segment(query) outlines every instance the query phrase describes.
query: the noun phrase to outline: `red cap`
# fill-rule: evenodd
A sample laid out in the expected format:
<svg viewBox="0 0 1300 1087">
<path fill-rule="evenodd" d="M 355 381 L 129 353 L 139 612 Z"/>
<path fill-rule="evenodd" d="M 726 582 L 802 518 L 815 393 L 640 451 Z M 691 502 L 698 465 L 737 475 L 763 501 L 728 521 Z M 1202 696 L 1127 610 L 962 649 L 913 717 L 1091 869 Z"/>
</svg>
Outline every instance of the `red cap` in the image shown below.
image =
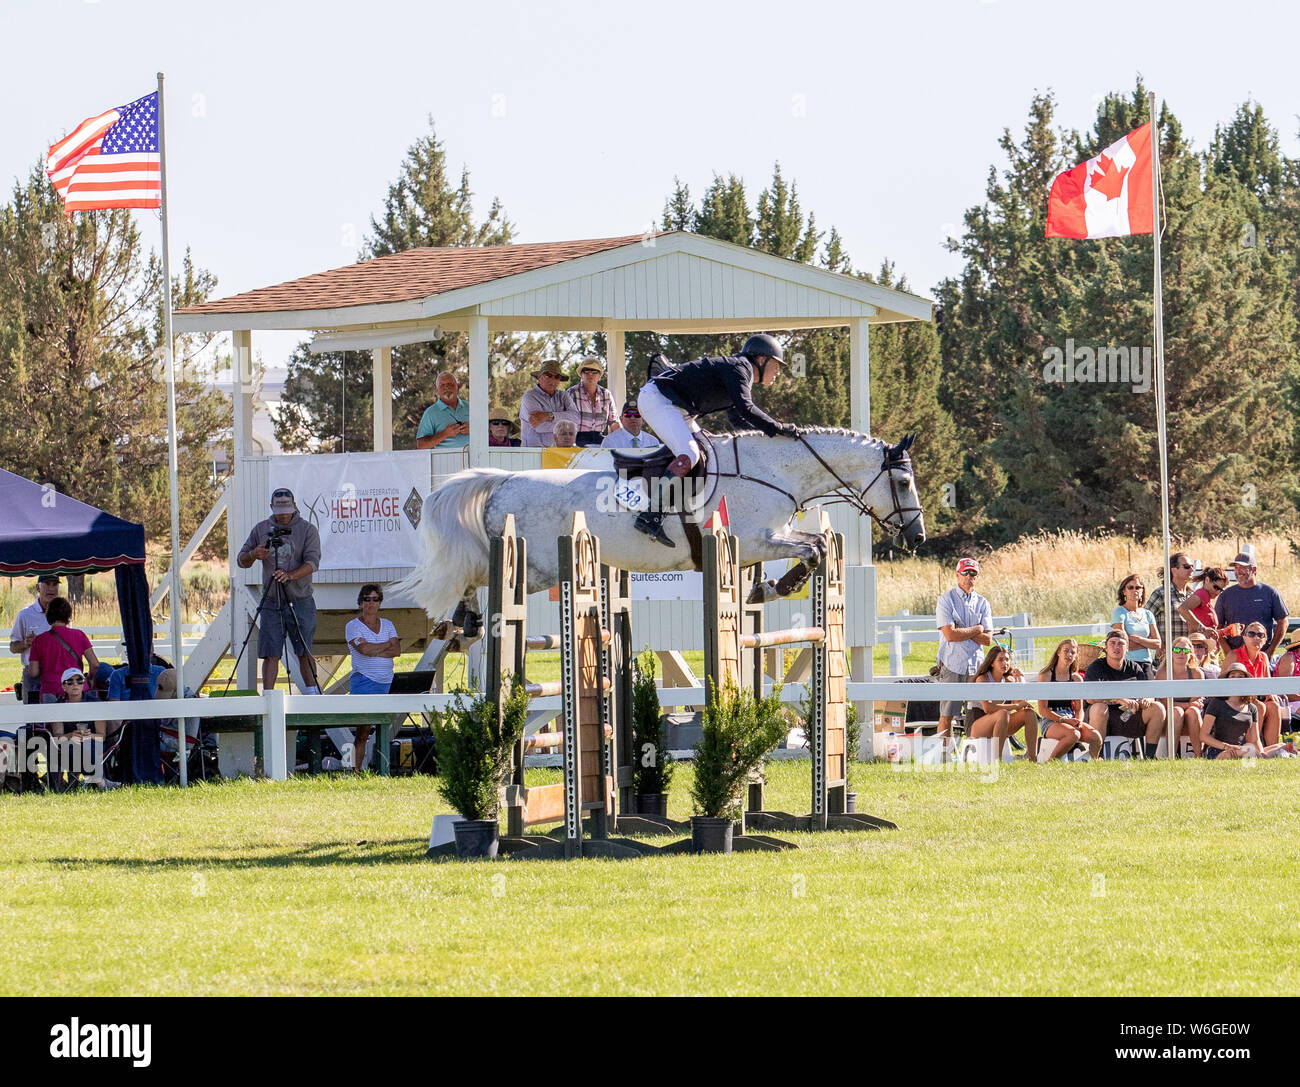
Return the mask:
<svg viewBox="0 0 1300 1087">
<path fill-rule="evenodd" d="M 980 573 L 979 563 L 973 558 L 961 558 L 958 563 L 956 571 L 958 575 L 969 573 Z"/>
</svg>

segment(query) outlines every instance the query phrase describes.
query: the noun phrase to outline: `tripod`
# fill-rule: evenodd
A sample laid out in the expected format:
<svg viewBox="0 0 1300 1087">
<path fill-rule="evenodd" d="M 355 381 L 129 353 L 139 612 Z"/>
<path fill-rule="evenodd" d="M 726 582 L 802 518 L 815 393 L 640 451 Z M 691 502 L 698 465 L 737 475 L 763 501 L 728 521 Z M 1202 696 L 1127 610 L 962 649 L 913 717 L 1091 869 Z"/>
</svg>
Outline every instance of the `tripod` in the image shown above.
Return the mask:
<svg viewBox="0 0 1300 1087">
<path fill-rule="evenodd" d="M 236 675 L 254 629 L 258 627 L 265 606 L 275 590 L 273 605 L 282 617 L 288 614 L 292 630 L 296 636 L 296 642 L 286 634 L 286 640 L 296 649 L 296 645 L 302 645 L 305 651 L 300 655 L 300 667 L 303 659 L 308 663 L 302 678 L 319 691 L 319 679 L 315 660 L 301 629 L 293 602 L 288 598 L 284 583 L 278 580 L 274 575 L 280 571 L 279 550 L 282 544 L 279 534 L 273 530 L 268 540 L 273 566 L 273 572 L 264 589 L 245 637 L 226 685 L 227 692 Z M 286 660 L 285 667 L 286 679 L 291 681 L 292 677 Z M 279 649 L 283 654 L 283 645 Z"/>
</svg>

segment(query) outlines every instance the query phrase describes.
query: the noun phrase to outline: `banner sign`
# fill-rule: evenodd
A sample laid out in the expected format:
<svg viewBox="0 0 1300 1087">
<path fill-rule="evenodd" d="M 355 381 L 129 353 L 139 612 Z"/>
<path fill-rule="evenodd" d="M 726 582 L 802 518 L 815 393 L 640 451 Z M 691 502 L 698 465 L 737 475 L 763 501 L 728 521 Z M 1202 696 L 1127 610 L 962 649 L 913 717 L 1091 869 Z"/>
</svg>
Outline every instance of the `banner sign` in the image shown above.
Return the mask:
<svg viewBox="0 0 1300 1087">
<path fill-rule="evenodd" d="M 418 529 L 424 501 L 430 490 L 431 461 L 427 450 L 326 455 L 284 456 L 271 458 L 269 468 L 270 490 L 286 487 L 292 490 L 301 516 L 317 527 L 321 538 L 322 570 L 414 566 L 420 555 Z"/>
</svg>

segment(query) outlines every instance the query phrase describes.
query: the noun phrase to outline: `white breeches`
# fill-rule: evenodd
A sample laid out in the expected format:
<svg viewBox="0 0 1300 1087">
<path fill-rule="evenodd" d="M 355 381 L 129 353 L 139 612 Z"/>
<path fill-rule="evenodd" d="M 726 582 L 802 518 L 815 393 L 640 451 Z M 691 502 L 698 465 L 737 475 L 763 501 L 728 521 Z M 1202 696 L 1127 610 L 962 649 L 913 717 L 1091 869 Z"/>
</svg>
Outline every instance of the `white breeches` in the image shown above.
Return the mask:
<svg viewBox="0 0 1300 1087">
<path fill-rule="evenodd" d="M 637 398 L 638 407 L 644 419 L 662 442 L 678 455 L 688 454 L 692 467 L 699 462 L 702 452 L 698 439 L 700 429 L 694 418 L 668 400 L 658 388 L 654 381 L 649 381 L 640 391 Z"/>
</svg>

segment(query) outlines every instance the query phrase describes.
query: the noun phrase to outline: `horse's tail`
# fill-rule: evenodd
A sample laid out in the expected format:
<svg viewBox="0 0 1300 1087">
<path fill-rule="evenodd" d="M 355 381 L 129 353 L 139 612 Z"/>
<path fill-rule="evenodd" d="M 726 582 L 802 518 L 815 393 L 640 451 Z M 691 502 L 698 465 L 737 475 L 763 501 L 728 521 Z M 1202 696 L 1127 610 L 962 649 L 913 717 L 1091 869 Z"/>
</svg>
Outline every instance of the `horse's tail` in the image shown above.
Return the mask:
<svg viewBox="0 0 1300 1087">
<path fill-rule="evenodd" d="M 469 589 L 486 584 L 489 558 L 489 537 L 485 520 L 486 503 L 497 489 L 511 474 L 493 467 L 464 470 L 451 477 L 425 499 L 420 523 L 421 557 L 412 573 L 390 587 L 393 594 L 410 596 L 434 619 L 444 618 Z"/>
</svg>

